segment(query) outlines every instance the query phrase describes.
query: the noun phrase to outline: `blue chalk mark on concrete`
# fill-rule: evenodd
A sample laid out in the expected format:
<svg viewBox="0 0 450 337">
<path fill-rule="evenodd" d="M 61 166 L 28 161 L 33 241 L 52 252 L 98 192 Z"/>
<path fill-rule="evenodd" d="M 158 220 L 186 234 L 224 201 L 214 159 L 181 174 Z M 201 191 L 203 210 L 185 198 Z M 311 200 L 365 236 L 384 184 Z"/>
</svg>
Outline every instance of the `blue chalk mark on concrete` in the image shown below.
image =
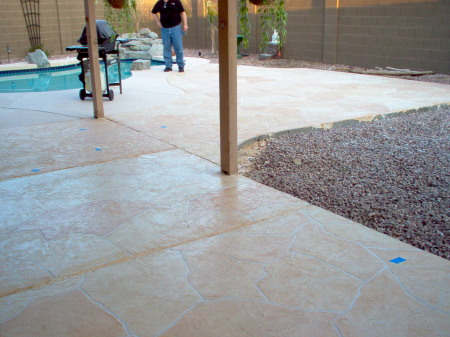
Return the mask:
<svg viewBox="0 0 450 337">
<path fill-rule="evenodd" d="M 407 260 L 400 257 L 397 257 L 397 258 L 390 260 L 390 262 L 398 264 L 403 262 Z"/>
<path fill-rule="evenodd" d="M 167 128 L 167 126 L 161 126 L 161 128 Z"/>
<path fill-rule="evenodd" d="M 98 148 L 96 148 L 96 151 L 102 151 L 102 149 Z"/>
<path fill-rule="evenodd" d="M 34 172 L 38 172 L 41 170 L 39 169 L 33 169 L 30 171 Z"/>
<path fill-rule="evenodd" d="M 80 131 L 84 131 L 88 129 L 81 128 Z"/>
</svg>

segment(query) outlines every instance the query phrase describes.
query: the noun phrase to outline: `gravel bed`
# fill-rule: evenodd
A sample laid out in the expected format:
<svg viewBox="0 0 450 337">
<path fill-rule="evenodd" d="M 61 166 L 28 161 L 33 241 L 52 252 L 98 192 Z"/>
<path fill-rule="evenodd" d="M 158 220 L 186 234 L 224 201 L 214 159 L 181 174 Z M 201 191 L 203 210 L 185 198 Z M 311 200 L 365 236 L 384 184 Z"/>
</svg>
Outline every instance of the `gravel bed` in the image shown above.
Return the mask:
<svg viewBox="0 0 450 337">
<path fill-rule="evenodd" d="M 253 158 L 248 150 L 242 152 L 250 164 L 244 175 L 264 184 L 280 190 L 417 247 L 450 260 L 449 214 L 450 206 L 449 190 L 450 178 L 449 168 L 450 160 L 450 108 L 446 107 L 431 111 L 399 115 L 371 122 L 358 123 L 326 130 L 318 129 L 286 135 L 271 139 L 257 149 Z"/>
</svg>

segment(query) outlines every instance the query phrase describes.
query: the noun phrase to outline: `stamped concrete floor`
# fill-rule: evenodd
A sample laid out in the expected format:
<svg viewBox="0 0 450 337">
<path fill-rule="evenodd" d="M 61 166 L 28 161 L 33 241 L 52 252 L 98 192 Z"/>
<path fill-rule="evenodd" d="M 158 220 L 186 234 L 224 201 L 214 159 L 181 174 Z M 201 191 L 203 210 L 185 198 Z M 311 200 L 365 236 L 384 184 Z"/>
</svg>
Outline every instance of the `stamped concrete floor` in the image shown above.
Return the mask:
<svg viewBox="0 0 450 337">
<path fill-rule="evenodd" d="M 196 337 L 349 336 L 450 336 L 450 262 L 241 176 L 223 176 L 219 169 L 218 67 L 199 59 L 188 59 L 185 73 L 163 73 L 161 67 L 136 73 L 124 82 L 124 93 L 111 102 L 105 101 L 106 119 L 92 120 L 92 101 L 78 101 L 77 90 L 48 93 L 18 94 L 0 94 L 0 295 L 0 336 L 139 336 Z M 239 67 L 239 142 L 262 134 L 314 125 L 327 126 L 334 122 L 351 119 L 367 120 L 375 115 L 450 103 L 450 86 L 371 76 L 304 69 L 276 69 Z"/>
</svg>

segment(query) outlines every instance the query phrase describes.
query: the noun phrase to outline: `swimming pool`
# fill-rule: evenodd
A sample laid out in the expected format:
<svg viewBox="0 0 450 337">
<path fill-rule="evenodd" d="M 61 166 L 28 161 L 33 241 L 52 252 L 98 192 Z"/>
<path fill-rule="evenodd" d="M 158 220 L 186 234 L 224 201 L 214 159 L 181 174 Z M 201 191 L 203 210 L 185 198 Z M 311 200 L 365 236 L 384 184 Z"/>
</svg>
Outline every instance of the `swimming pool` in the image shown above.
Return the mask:
<svg viewBox="0 0 450 337">
<path fill-rule="evenodd" d="M 81 71 L 81 66 L 78 64 L 71 65 L 49 68 L 18 70 L 0 71 L 0 93 L 15 93 L 53 91 L 84 88 L 79 78 Z M 130 59 L 121 60 L 121 66 L 122 80 L 132 76 L 131 70 L 132 60 Z M 119 81 L 117 64 L 108 67 L 108 83 L 114 83 Z M 152 61 L 152 65 L 159 65 L 162 63 Z M 100 68 L 105 69 L 102 63 Z"/>
</svg>

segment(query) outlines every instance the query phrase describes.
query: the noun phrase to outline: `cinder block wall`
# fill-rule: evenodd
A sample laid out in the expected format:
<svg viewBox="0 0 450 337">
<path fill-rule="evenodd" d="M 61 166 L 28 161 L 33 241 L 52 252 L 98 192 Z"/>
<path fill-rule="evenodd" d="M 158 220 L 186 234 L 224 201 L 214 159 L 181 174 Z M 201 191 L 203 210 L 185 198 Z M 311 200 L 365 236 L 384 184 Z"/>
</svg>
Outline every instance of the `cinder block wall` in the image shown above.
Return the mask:
<svg viewBox="0 0 450 337">
<path fill-rule="evenodd" d="M 363 0 L 341 0 L 339 11 L 338 33 L 336 62 L 366 67 L 383 66 L 428 70 L 448 73 L 450 69 L 450 1 L 427 1 Z"/>
<path fill-rule="evenodd" d="M 288 13 L 288 40 L 282 51 L 285 57 L 310 61 L 342 64 L 365 67 L 386 67 L 409 68 L 417 70 L 432 70 L 436 72 L 450 73 L 450 0 L 437 1 L 433 0 L 325 0 L 321 1 L 309 0 L 285 0 Z"/>
<path fill-rule="evenodd" d="M 450 73 L 450 0 L 286 0 L 286 7 L 288 12 L 287 41 L 282 50 L 284 57 L 309 61 L 343 64 L 366 67 L 386 67 L 409 68 L 417 70 L 430 70 L 443 73 Z M 84 26 L 84 0 L 40 0 L 41 40 L 45 49 L 57 54 L 65 54 L 65 47 L 76 43 Z M 1 0 L 0 5 L 0 33 L 3 38 L 0 47 L 0 59 L 7 59 L 7 44 L 12 49 L 10 57 L 24 57 L 29 49 L 30 44 L 20 1 Z M 205 16 L 204 0 L 190 0 L 189 11 L 189 32 L 185 39 L 185 46 L 189 48 L 209 49 L 211 45 L 208 23 Z M 158 33 L 158 29 L 152 20 L 150 12 L 156 0 L 140 0 L 135 29 L 146 27 Z M 258 53 L 260 31 L 257 12 L 257 7 L 249 4 L 250 20 L 252 28 L 248 53 Z M 97 19 L 103 19 L 103 1 L 99 0 L 96 6 Z"/>
<path fill-rule="evenodd" d="M 287 58 L 307 60 L 310 61 L 321 62 L 323 58 L 323 48 L 325 27 L 324 22 L 325 17 L 324 12 L 325 5 L 324 1 L 304 0 L 286 0 L 286 8 L 288 13 L 287 38 L 286 44 L 283 48 L 282 53 Z"/>
<path fill-rule="evenodd" d="M 40 30 L 41 42 L 44 49 L 55 54 L 61 54 L 65 53 L 65 47 L 76 43 L 85 24 L 84 1 L 80 0 L 40 0 Z M 7 53 L 6 46 L 9 45 L 11 49 L 11 57 L 24 57 L 31 46 L 23 13 L 20 1 L 1 0 L 0 3 L 0 33 L 2 37 L 2 42 L 0 46 L 0 59 L 7 59 Z M 98 1 L 96 8 L 96 13 L 99 19 L 103 18 L 103 6 L 102 1 Z"/>
<path fill-rule="evenodd" d="M 9 46 L 11 50 L 11 57 L 23 56 L 23 53 L 28 49 L 30 45 L 23 15 L 20 1 L 6 1 L 2 0 L 0 3 L 0 35 L 2 36 L 0 44 L 0 59 L 7 59 L 8 55 L 7 50 L 7 46 Z"/>
</svg>

